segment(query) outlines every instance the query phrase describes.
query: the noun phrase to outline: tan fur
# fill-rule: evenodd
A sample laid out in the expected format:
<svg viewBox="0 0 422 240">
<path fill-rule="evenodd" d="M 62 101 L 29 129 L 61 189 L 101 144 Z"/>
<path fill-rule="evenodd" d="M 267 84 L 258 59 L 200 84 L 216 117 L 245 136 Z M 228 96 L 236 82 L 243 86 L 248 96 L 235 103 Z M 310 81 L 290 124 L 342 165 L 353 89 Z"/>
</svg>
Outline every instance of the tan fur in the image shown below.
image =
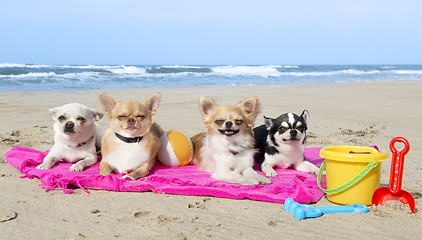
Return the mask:
<svg viewBox="0 0 422 240">
<path fill-rule="evenodd" d="M 203 144 L 203 140 L 207 134 L 206 132 L 201 132 L 203 133 L 196 134 L 195 136 L 191 137 L 191 140 L 194 147 L 194 157 L 192 161 L 193 164 L 196 165 L 200 165 L 202 159 L 200 156 L 200 151 L 198 151 L 202 148 Z"/>
<path fill-rule="evenodd" d="M 212 172 L 214 178 L 225 181 L 250 185 L 261 184 L 269 184 L 270 180 L 258 174 L 252 168 L 254 151 L 253 146 L 254 142 L 253 135 L 253 128 L 254 122 L 260 111 L 261 106 L 256 96 L 254 96 L 238 102 L 236 106 L 219 106 L 217 102 L 201 96 L 199 106 L 203 121 L 209 132 L 199 133 L 191 138 L 195 149 L 192 163 L 201 169 Z"/>
<path fill-rule="evenodd" d="M 156 155 L 161 145 L 160 138 L 164 132 L 160 126 L 151 119 L 159 105 L 160 97 L 160 93 L 154 94 L 143 103 L 140 102 L 130 101 L 120 103 L 105 93 L 100 93 L 100 101 L 103 108 L 106 113 L 110 118 L 109 123 L 110 127 L 106 132 L 102 140 L 102 151 L 103 159 L 109 154 L 117 150 L 118 152 L 119 144 L 129 144 L 122 142 L 116 145 L 115 132 L 125 137 L 131 138 L 138 137 L 142 137 L 142 140 L 138 143 L 129 143 L 130 144 L 139 144 L 151 156 L 149 160 L 141 165 L 130 173 L 126 174 L 125 176 L 134 180 L 138 178 L 146 176 L 154 165 L 156 160 Z M 105 161 L 101 161 L 100 166 L 100 174 L 105 176 L 113 172 L 113 168 Z M 136 124 L 132 122 L 136 120 Z M 128 119 L 134 119 L 131 121 Z"/>
</svg>

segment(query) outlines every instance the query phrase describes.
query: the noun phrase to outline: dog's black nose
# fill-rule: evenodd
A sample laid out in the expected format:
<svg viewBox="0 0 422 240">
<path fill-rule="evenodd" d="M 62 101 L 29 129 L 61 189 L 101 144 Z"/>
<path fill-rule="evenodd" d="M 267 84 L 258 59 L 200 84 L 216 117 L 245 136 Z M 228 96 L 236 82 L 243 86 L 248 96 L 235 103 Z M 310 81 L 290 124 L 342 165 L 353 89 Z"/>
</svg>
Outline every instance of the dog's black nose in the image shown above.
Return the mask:
<svg viewBox="0 0 422 240">
<path fill-rule="evenodd" d="M 70 129 L 72 129 L 74 127 L 74 123 L 70 121 L 69 121 L 65 123 L 65 128 Z"/>
<path fill-rule="evenodd" d="M 137 121 L 133 118 L 129 118 L 127 121 L 129 122 L 127 123 L 133 124 Z"/>
<path fill-rule="evenodd" d="M 228 128 L 228 129 L 232 127 L 233 125 L 234 124 L 230 121 L 227 121 L 225 124 L 226 128 Z"/>
<path fill-rule="evenodd" d="M 293 129 L 291 131 L 290 129 L 290 134 L 292 137 L 296 137 L 297 135 L 297 130 Z"/>
</svg>

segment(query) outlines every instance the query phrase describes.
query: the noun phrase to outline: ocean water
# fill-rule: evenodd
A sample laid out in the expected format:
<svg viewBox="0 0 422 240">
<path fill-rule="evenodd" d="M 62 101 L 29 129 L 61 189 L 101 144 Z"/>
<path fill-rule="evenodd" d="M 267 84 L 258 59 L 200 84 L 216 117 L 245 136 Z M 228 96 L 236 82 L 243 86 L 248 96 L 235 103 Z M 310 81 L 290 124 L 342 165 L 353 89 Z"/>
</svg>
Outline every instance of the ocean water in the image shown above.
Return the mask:
<svg viewBox="0 0 422 240">
<path fill-rule="evenodd" d="M 239 85 L 256 85 L 302 83 L 341 82 L 401 80 L 422 80 L 422 65 L 249 65 L 236 66 L 222 65 L 203 66 L 189 65 L 109 65 L 44 65 L 28 64 L 0 63 L 0 92 L 64 90 L 81 90 L 127 88 L 178 86 L 199 86 L 222 85 L 230 86 Z"/>
</svg>

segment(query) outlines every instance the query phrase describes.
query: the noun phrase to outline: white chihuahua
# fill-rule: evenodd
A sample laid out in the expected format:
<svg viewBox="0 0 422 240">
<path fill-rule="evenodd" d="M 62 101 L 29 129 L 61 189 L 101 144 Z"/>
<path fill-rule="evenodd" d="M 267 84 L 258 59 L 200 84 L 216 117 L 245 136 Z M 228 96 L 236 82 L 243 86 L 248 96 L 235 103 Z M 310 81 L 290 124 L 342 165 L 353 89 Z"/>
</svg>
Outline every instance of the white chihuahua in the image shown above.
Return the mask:
<svg viewBox="0 0 422 240">
<path fill-rule="evenodd" d="M 43 163 L 36 167 L 39 169 L 48 169 L 61 160 L 74 163 L 69 169 L 71 171 L 83 171 L 85 167 L 87 167 L 97 163 L 97 152 L 101 147 L 102 130 L 96 122 L 103 117 L 103 113 L 97 111 L 81 104 L 77 103 L 71 103 L 50 110 L 54 121 L 53 128 L 55 133 L 54 138 L 54 144 L 48 155 L 44 158 Z"/>
</svg>

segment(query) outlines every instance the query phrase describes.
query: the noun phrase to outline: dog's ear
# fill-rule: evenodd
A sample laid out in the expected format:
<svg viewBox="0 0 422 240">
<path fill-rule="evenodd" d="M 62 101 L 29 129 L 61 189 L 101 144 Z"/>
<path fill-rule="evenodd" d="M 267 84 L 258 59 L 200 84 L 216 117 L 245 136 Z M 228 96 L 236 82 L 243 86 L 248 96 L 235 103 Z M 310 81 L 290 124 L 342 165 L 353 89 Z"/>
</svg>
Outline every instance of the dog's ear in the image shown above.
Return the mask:
<svg viewBox="0 0 422 240">
<path fill-rule="evenodd" d="M 264 116 L 264 120 L 265 126 L 267 130 L 270 130 L 274 119 Z"/>
<path fill-rule="evenodd" d="M 256 96 L 252 96 L 242 101 L 238 102 L 237 106 L 240 107 L 240 108 L 245 116 L 245 117 L 249 119 L 251 124 L 253 124 L 253 123 L 260 112 L 261 108 L 261 105 L 257 97 Z"/>
<path fill-rule="evenodd" d="M 145 102 L 150 112 L 150 115 L 153 116 L 158 108 L 160 103 L 161 98 L 161 94 L 158 92 L 148 98 Z"/>
<path fill-rule="evenodd" d="M 91 111 L 93 115 L 94 121 L 98 121 L 102 118 L 104 114 L 103 113 L 98 111 L 94 109 L 91 109 Z"/>
<path fill-rule="evenodd" d="M 101 105 L 104 110 L 106 114 L 110 116 L 110 114 L 113 109 L 117 104 L 118 103 L 114 98 L 109 95 L 105 93 L 100 93 L 99 96 Z"/>
<path fill-rule="evenodd" d="M 305 121 L 305 124 L 308 124 L 309 118 L 309 112 L 307 110 L 303 110 L 303 111 L 300 117 Z"/>
<path fill-rule="evenodd" d="M 54 108 L 50 109 L 49 110 L 52 115 L 52 119 L 55 121 L 56 121 L 58 116 L 57 117 L 58 110 L 59 112 L 59 107 Z"/>
<path fill-rule="evenodd" d="M 205 97 L 201 96 L 200 98 L 199 105 L 200 111 L 203 116 L 207 115 L 217 106 L 218 106 L 217 102 L 213 100 L 211 100 Z"/>
</svg>

